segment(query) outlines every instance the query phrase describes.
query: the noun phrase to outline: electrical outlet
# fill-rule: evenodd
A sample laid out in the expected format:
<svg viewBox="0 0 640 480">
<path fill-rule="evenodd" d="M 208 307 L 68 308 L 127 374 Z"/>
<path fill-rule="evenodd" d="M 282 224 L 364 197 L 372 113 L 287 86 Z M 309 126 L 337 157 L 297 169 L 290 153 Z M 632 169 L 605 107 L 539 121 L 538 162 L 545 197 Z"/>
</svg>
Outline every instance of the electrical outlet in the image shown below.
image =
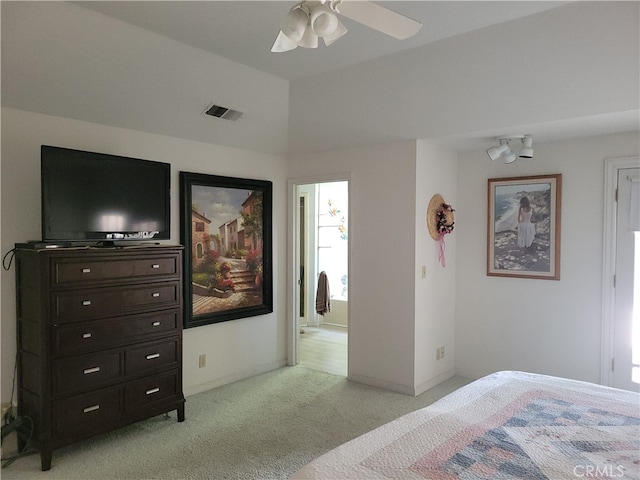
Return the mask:
<svg viewBox="0 0 640 480">
<path fill-rule="evenodd" d="M 206 355 L 200 355 L 199 358 L 199 368 L 203 368 L 206 367 Z"/>
<path fill-rule="evenodd" d="M 422 267 L 421 274 L 423 279 L 426 278 L 426 267 L 424 264 Z"/>
</svg>

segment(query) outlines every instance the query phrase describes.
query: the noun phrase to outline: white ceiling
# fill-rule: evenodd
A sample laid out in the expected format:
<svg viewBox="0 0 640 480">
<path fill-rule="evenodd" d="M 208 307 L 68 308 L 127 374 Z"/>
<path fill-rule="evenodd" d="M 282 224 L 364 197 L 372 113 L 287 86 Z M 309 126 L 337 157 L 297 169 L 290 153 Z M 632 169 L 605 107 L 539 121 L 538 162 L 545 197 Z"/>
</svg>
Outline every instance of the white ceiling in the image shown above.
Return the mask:
<svg viewBox="0 0 640 480">
<path fill-rule="evenodd" d="M 274 154 L 294 154 L 422 138 L 458 150 L 486 148 L 494 136 L 521 133 L 534 134 L 534 142 L 639 130 L 639 2 L 465 1 L 384 1 L 379 3 L 423 23 L 419 34 L 402 42 L 344 18 L 349 33 L 329 47 L 270 53 L 280 22 L 295 1 L 182 1 L 0 2 L 2 17 L 2 106 Z M 201 115 L 210 101 L 247 113 L 235 124 Z"/>
<path fill-rule="evenodd" d="M 304 78 L 419 46 L 450 37 L 554 8 L 570 2 L 562 1 L 383 1 L 377 3 L 422 23 L 423 27 L 414 37 L 401 41 L 363 26 L 347 18 L 340 18 L 350 32 L 329 48 L 322 45 L 316 50 L 300 49 L 283 53 L 270 52 L 281 22 L 296 1 L 237 1 L 101 1 L 75 2 L 80 5 L 195 47 L 208 51 L 288 80 Z"/>
</svg>

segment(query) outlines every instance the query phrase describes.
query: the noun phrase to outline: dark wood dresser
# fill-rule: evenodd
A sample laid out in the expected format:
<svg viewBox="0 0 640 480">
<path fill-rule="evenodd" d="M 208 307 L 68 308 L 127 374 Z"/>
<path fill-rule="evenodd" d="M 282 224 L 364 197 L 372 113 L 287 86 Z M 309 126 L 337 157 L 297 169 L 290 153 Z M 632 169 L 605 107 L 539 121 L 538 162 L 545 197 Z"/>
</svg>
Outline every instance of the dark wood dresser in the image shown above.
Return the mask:
<svg viewBox="0 0 640 480">
<path fill-rule="evenodd" d="M 182 247 L 166 246 L 116 248 L 66 248 L 46 250 L 16 249 L 18 374 L 18 415 L 25 420 L 18 436 L 19 446 L 23 447 L 30 437 L 32 445 L 40 449 L 42 470 L 50 470 L 53 450 L 91 436 L 174 410 L 180 423 L 185 417 L 182 383 Z"/>
</svg>

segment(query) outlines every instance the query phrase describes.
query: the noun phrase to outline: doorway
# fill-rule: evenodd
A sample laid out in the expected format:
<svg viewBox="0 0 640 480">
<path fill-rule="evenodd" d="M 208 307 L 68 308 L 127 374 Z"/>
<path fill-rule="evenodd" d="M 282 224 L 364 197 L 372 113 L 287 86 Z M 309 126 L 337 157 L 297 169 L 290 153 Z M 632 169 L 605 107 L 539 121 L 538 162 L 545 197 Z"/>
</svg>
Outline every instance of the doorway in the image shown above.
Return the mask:
<svg viewBox="0 0 640 480">
<path fill-rule="evenodd" d="M 607 162 L 607 199 L 605 225 L 605 268 L 603 350 L 603 384 L 627 390 L 640 391 L 640 170 L 638 158 L 611 160 Z"/>
<path fill-rule="evenodd" d="M 322 181 L 291 183 L 290 188 L 293 216 L 290 220 L 293 226 L 292 231 L 294 249 L 290 257 L 293 269 L 294 282 L 290 282 L 292 315 L 289 365 L 298 364 L 321 371 L 346 376 L 348 372 L 349 288 L 349 185 L 348 178 Z"/>
</svg>

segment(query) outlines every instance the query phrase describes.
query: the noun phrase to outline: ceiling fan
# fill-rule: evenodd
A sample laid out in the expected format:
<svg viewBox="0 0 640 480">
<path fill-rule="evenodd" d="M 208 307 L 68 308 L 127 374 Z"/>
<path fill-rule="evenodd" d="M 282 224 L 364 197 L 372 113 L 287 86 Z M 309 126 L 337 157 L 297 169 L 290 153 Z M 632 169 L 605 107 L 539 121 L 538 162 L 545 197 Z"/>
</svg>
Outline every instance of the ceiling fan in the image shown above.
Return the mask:
<svg viewBox="0 0 640 480">
<path fill-rule="evenodd" d="M 318 38 L 322 38 L 326 46 L 330 46 L 348 31 L 338 18 L 338 14 L 400 40 L 408 38 L 416 34 L 423 25 L 419 22 L 372 2 L 360 0 L 347 1 L 337 0 L 304 0 L 295 5 L 281 22 L 280 31 L 272 47 L 271 52 L 283 52 L 292 50 L 299 46 L 306 48 L 318 48 Z"/>
</svg>

